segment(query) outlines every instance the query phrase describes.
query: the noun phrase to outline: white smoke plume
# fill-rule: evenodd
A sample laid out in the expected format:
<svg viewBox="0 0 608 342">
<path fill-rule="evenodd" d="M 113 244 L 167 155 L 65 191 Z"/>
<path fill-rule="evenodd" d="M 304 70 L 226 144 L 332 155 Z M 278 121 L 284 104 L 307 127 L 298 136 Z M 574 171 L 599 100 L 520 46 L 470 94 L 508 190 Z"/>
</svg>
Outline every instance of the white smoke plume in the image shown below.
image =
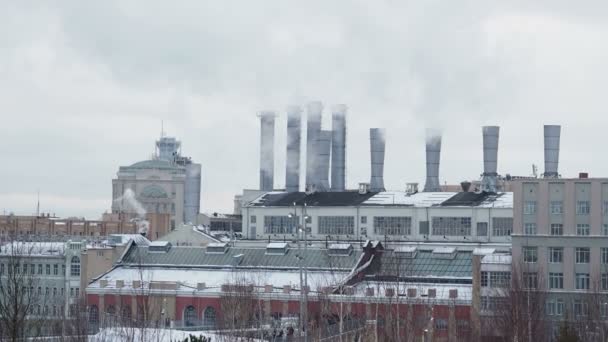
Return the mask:
<svg viewBox="0 0 608 342">
<path fill-rule="evenodd" d="M 136 213 L 140 219 L 144 219 L 146 214 L 146 210 L 139 201 L 137 201 L 135 193 L 129 187 L 123 195 L 115 200 L 119 205 L 122 212 Z"/>
</svg>

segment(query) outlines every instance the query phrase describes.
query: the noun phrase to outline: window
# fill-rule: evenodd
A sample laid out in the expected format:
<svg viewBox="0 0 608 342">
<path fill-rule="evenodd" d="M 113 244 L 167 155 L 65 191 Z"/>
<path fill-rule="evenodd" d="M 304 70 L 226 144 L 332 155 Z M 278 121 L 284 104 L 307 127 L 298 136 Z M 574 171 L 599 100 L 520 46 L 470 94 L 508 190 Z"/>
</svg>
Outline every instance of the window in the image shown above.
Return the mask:
<svg viewBox="0 0 608 342">
<path fill-rule="evenodd" d="M 318 226 L 319 234 L 326 235 L 354 235 L 354 216 L 318 216 Z"/>
<path fill-rule="evenodd" d="M 553 214 L 562 214 L 563 212 L 563 202 L 561 201 L 551 201 L 550 204 L 550 213 Z"/>
<path fill-rule="evenodd" d="M 448 322 L 447 319 L 441 319 L 439 318 L 434 320 L 435 322 L 435 329 L 439 331 L 447 331 L 448 326 Z"/>
<path fill-rule="evenodd" d="M 582 236 L 586 236 L 590 235 L 590 228 L 589 224 L 577 224 L 577 235 Z"/>
<path fill-rule="evenodd" d="M 588 290 L 590 287 L 590 277 L 589 273 L 576 273 L 576 284 L 575 288 L 577 289 Z"/>
<path fill-rule="evenodd" d="M 462 236 L 471 235 L 471 217 L 432 217 L 432 235 L 458 236 Z"/>
<path fill-rule="evenodd" d="M 185 309 L 184 314 L 184 324 L 187 326 L 193 326 L 197 324 L 197 319 L 198 319 L 196 310 L 193 306 L 189 306 Z"/>
<path fill-rule="evenodd" d="M 525 223 L 524 226 L 524 234 L 527 235 L 536 235 L 536 231 L 537 231 L 536 227 L 536 223 Z"/>
<path fill-rule="evenodd" d="M 488 223 L 486 222 L 478 222 L 477 225 L 477 236 L 487 236 L 488 234 Z"/>
<path fill-rule="evenodd" d="M 80 276 L 80 260 L 77 256 L 73 256 L 71 259 L 71 276 Z"/>
<path fill-rule="evenodd" d="M 374 233 L 377 235 L 411 235 L 411 217 L 395 216 L 373 216 Z"/>
<path fill-rule="evenodd" d="M 0 264 L 0 274 L 4 274 L 4 266 L 5 268 L 4 264 Z"/>
<path fill-rule="evenodd" d="M 54 275 L 58 275 L 59 271 L 59 266 L 58 264 L 54 264 L 53 267 L 53 273 Z"/>
<path fill-rule="evenodd" d="M 215 327 L 216 319 L 216 311 L 213 307 L 209 306 L 204 310 L 203 315 L 203 325 L 207 327 Z"/>
<path fill-rule="evenodd" d="M 46 267 L 46 275 L 50 275 L 51 273 L 51 271 L 50 264 L 47 264 Z"/>
<path fill-rule="evenodd" d="M 524 204 L 524 214 L 536 214 L 536 201 L 525 201 Z"/>
<path fill-rule="evenodd" d="M 604 216 L 608 215 L 608 201 L 603 201 L 602 204 L 602 213 Z"/>
<path fill-rule="evenodd" d="M 524 262 L 529 263 L 536 263 L 538 255 L 537 254 L 537 247 L 523 247 L 523 252 Z"/>
<path fill-rule="evenodd" d="M 253 214 L 250 218 L 250 223 L 255 224 L 256 224 L 257 220 L 257 217 L 254 215 Z"/>
<path fill-rule="evenodd" d="M 40 276 L 43 272 L 43 266 L 44 265 L 40 264 L 38 266 L 38 274 L 40 274 Z"/>
<path fill-rule="evenodd" d="M 360 221 L 361 224 L 367 224 L 367 216 L 361 216 Z"/>
<path fill-rule="evenodd" d="M 608 302 L 604 302 L 600 303 L 600 316 L 604 318 L 608 317 Z"/>
<path fill-rule="evenodd" d="M 79 288 L 75 288 L 75 297 L 79 297 Z"/>
<path fill-rule="evenodd" d="M 292 234 L 295 232 L 294 229 L 296 227 L 298 218 L 297 216 L 293 217 L 283 216 L 264 216 L 264 233 L 269 234 Z"/>
<path fill-rule="evenodd" d="M 564 235 L 563 234 L 563 224 L 557 223 L 552 223 L 551 226 L 551 235 L 558 236 Z"/>
<path fill-rule="evenodd" d="M 601 250 L 601 263 L 604 264 L 608 264 L 608 248 L 604 247 L 602 247 Z"/>
<path fill-rule="evenodd" d="M 65 276 L 66 276 L 66 265 L 64 264 L 62 264 L 62 275 Z"/>
<path fill-rule="evenodd" d="M 564 307 L 564 301 L 561 299 L 552 299 L 547 301 L 546 308 L 546 314 L 549 315 L 561 316 L 563 315 Z"/>
<path fill-rule="evenodd" d="M 37 265 L 33 264 L 30 264 L 30 274 L 34 275 L 35 273 L 35 269 L 36 267 L 35 266 Z"/>
<path fill-rule="evenodd" d="M 531 272 L 526 272 L 522 275 L 524 275 L 524 284 L 525 288 L 531 289 L 535 289 L 538 288 L 538 278 L 537 273 Z"/>
<path fill-rule="evenodd" d="M 429 235 L 429 222 L 427 221 L 420 221 L 419 224 L 419 234 L 422 235 Z"/>
<path fill-rule="evenodd" d="M 576 214 L 579 215 L 589 215 L 590 211 L 590 202 L 588 201 L 577 201 L 576 208 Z"/>
<path fill-rule="evenodd" d="M 588 303 L 584 301 L 580 300 L 574 300 L 573 305 L 574 316 L 587 316 L 588 314 Z"/>
<path fill-rule="evenodd" d="M 552 289 L 563 289 L 563 273 L 549 273 L 549 288 Z"/>
<path fill-rule="evenodd" d="M 42 288 L 40 287 L 38 287 L 38 292 L 37 290 L 38 295 L 41 295 L 42 293 Z"/>
<path fill-rule="evenodd" d="M 577 264 L 588 263 L 590 262 L 590 250 L 589 248 L 577 247 L 575 250 L 575 261 Z"/>
<path fill-rule="evenodd" d="M 53 288 L 53 296 L 57 296 L 57 288 L 55 288 L 57 287 Z"/>
<path fill-rule="evenodd" d="M 563 261 L 563 248 L 559 247 L 549 247 L 549 262 L 552 263 L 562 263 Z"/>
<path fill-rule="evenodd" d="M 99 311 L 97 306 L 96 305 L 92 305 L 89 309 L 89 322 L 91 327 L 95 328 L 98 326 L 99 322 Z"/>
<path fill-rule="evenodd" d="M 489 272 L 489 286 L 492 287 L 508 287 L 510 283 L 510 272 Z"/>
<path fill-rule="evenodd" d="M 64 296 L 64 292 L 66 292 L 63 290 L 66 290 L 62 287 L 60 290 L 60 295 L 63 296 Z"/>
<path fill-rule="evenodd" d="M 492 218 L 492 232 L 493 236 L 510 236 L 511 234 L 512 229 L 513 225 L 513 218 L 511 217 L 494 217 L 496 218 Z"/>
<path fill-rule="evenodd" d="M 74 297 L 74 288 L 70 288 L 70 296 L 73 297 Z"/>
<path fill-rule="evenodd" d="M 604 290 L 608 290 L 608 273 L 602 273 L 601 278 L 601 289 Z"/>
<path fill-rule="evenodd" d="M 488 282 L 488 272 L 482 271 L 480 274 L 480 279 L 481 287 L 488 287 L 489 283 Z"/>
<path fill-rule="evenodd" d="M 602 227 L 602 235 L 607 236 L 608 236 L 608 224 L 603 224 Z"/>
</svg>

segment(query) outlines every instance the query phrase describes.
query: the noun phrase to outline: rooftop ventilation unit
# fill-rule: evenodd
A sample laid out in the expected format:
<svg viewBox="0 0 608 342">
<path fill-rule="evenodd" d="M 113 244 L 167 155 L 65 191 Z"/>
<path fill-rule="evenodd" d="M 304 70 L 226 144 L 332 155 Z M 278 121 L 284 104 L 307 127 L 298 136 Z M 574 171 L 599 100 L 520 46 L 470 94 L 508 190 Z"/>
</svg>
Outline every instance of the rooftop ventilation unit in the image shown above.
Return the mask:
<svg viewBox="0 0 608 342">
<path fill-rule="evenodd" d="M 418 183 L 406 183 L 406 193 L 407 195 L 411 195 L 417 193 L 418 193 Z"/>
<path fill-rule="evenodd" d="M 440 162 L 441 142 L 442 138 L 438 131 L 430 129 L 427 129 L 426 146 L 426 180 L 423 192 L 440 192 L 441 190 L 439 180 L 439 168 Z"/>
<path fill-rule="evenodd" d="M 225 254 L 228 249 L 228 247 L 227 243 L 209 243 L 206 247 L 206 253 L 209 254 Z"/>
<path fill-rule="evenodd" d="M 432 257 L 436 259 L 454 259 L 457 253 L 455 248 L 451 247 L 437 247 L 439 248 L 435 248 L 432 252 Z"/>
<path fill-rule="evenodd" d="M 482 191 L 493 193 L 497 193 L 497 181 L 498 177 L 497 170 L 497 159 L 499 136 L 499 126 L 482 126 L 483 142 L 483 157 L 484 171 L 482 175 Z"/>
<path fill-rule="evenodd" d="M 404 258 L 412 259 L 416 257 L 417 252 L 417 248 L 414 246 L 403 246 L 395 248 L 394 252 L 397 257 Z"/>
<path fill-rule="evenodd" d="M 560 140 L 561 126 L 557 125 L 544 125 L 544 163 L 545 167 L 544 178 L 559 178 L 558 169 L 559 160 Z"/>
<path fill-rule="evenodd" d="M 259 114 L 261 127 L 260 144 L 260 190 L 267 191 L 272 191 L 274 186 L 274 140 L 275 118 L 275 113 L 271 111 L 264 111 Z"/>
<path fill-rule="evenodd" d="M 371 191 L 379 191 L 377 192 L 385 191 L 383 177 L 385 150 L 385 130 L 380 128 L 370 128 L 370 141 L 371 163 L 371 178 L 370 185 Z"/>
<path fill-rule="evenodd" d="M 344 243 L 337 243 L 329 245 L 328 252 L 328 254 L 334 256 L 347 256 L 351 254 L 353 250 L 353 248 L 352 244 Z"/>
<path fill-rule="evenodd" d="M 358 190 L 359 194 L 366 194 L 370 192 L 370 184 L 368 183 L 359 183 Z"/>
<path fill-rule="evenodd" d="M 284 255 L 288 252 L 289 244 L 287 243 L 282 243 L 275 242 L 267 244 L 265 254 L 268 255 Z"/>
<path fill-rule="evenodd" d="M 299 106 L 290 106 L 287 110 L 287 134 L 286 169 L 286 192 L 295 192 L 299 191 L 300 165 L 301 126 L 301 110 Z"/>
<path fill-rule="evenodd" d="M 332 121 L 331 164 L 331 191 L 345 191 L 345 169 L 346 131 L 346 117 L 347 107 L 343 104 L 339 104 L 332 107 Z"/>
<path fill-rule="evenodd" d="M 166 241 L 152 241 L 148 247 L 148 251 L 150 252 L 161 253 L 165 253 L 169 251 L 171 249 L 172 245 L 170 242 Z"/>
</svg>

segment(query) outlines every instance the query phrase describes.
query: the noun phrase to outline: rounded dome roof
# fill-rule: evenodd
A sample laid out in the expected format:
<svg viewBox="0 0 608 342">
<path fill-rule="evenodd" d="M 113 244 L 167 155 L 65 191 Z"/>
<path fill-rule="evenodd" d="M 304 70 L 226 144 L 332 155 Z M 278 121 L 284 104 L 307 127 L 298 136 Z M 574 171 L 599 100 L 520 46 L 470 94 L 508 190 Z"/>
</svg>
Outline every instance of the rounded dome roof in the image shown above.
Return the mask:
<svg viewBox="0 0 608 342">
<path fill-rule="evenodd" d="M 150 198 L 168 198 L 168 195 L 166 191 L 161 187 L 157 185 L 149 185 L 144 188 L 140 194 L 141 197 Z"/>
</svg>

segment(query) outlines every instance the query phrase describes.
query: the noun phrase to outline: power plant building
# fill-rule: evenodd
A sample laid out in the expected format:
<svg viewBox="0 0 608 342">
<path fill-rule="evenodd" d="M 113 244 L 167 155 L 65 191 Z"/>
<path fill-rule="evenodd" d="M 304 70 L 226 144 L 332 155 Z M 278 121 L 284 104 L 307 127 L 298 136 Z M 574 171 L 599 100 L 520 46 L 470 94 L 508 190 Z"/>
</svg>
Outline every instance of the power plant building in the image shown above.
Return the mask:
<svg viewBox="0 0 608 342">
<path fill-rule="evenodd" d="M 182 156 L 180 152 L 181 143 L 173 137 L 162 136 L 156 143 L 157 151 L 152 159 L 141 161 L 128 166 L 120 166 L 116 179 L 112 179 L 112 213 L 136 213 L 143 217 L 148 213 L 157 213 L 170 214 L 170 228 L 174 230 L 177 225 L 190 222 L 196 223 L 200 208 L 201 178 L 201 165 L 192 162 L 190 158 Z"/>
</svg>

